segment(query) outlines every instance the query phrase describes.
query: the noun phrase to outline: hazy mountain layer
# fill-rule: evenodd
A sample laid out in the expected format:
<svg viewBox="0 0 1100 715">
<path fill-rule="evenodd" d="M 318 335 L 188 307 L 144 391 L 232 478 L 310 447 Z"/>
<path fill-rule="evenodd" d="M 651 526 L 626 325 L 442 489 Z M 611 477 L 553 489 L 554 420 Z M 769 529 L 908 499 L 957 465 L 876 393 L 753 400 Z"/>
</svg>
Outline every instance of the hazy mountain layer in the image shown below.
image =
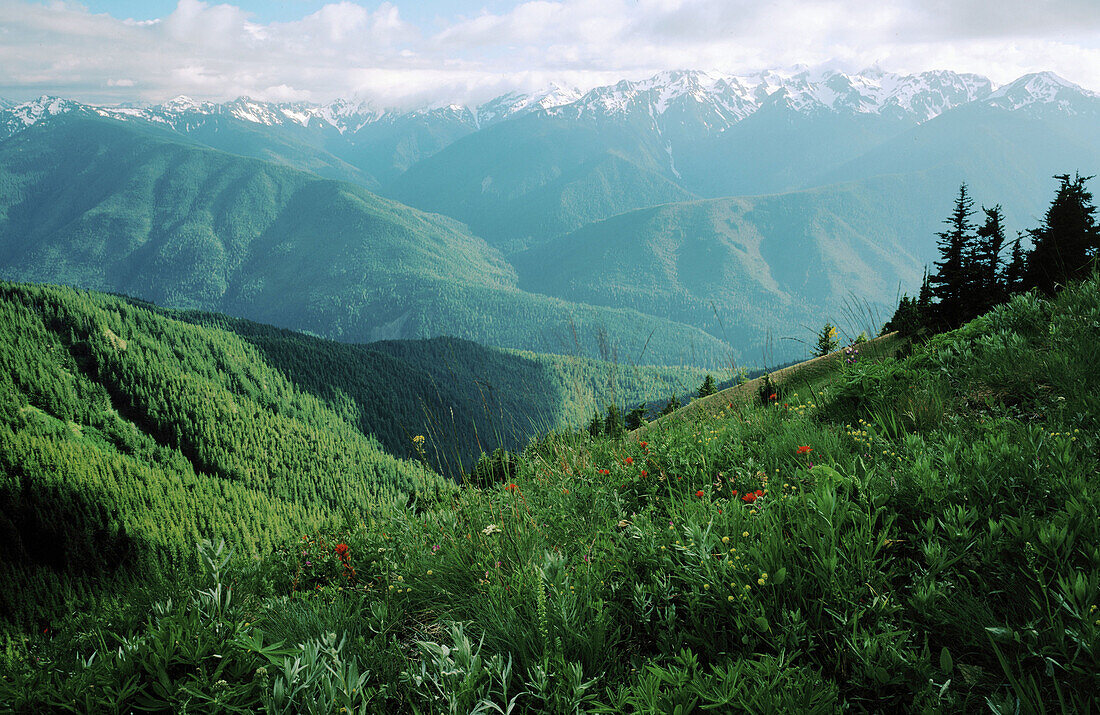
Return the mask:
<svg viewBox="0 0 1100 715">
<path fill-rule="evenodd" d="M 413 210 L 351 184 L 323 180 L 303 172 L 196 147 L 159 130 L 100 119 L 60 117 L 0 143 L 0 179 L 7 189 L 0 197 L 0 276 L 20 280 L 63 283 L 130 294 L 168 306 L 214 310 L 350 341 L 453 335 L 504 347 L 599 356 L 599 336 L 604 335 L 624 353 L 658 364 L 705 364 L 723 361 L 729 347 L 700 331 L 636 313 L 570 304 L 517 290 L 514 271 L 495 250 L 450 219 Z"/>
</svg>

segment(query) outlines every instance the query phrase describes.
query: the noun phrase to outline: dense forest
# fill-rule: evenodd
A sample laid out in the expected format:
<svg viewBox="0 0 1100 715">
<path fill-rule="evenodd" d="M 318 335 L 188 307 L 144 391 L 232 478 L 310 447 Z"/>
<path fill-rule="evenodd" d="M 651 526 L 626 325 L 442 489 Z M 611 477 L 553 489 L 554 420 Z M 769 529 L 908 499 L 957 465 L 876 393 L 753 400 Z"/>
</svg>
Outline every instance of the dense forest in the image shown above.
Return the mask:
<svg viewBox="0 0 1100 715">
<path fill-rule="evenodd" d="M 627 367 L 598 361 L 507 352 L 453 339 L 347 345 L 216 314 L 167 310 L 140 301 L 65 288 L 1 283 L 0 288 L 0 429 L 2 433 L 0 501 L 0 568 L 9 582 L 22 585 L 0 595 L 8 625 L 44 621 L 135 576 L 161 576 L 193 564 L 192 544 L 201 536 L 216 536 L 250 554 L 265 554 L 289 535 L 336 520 L 371 499 L 407 499 L 414 503 L 419 492 L 446 490 L 474 467 L 481 452 L 522 447 L 530 438 L 616 401 L 655 399 L 680 391 L 702 379 L 696 370 Z"/>
</svg>

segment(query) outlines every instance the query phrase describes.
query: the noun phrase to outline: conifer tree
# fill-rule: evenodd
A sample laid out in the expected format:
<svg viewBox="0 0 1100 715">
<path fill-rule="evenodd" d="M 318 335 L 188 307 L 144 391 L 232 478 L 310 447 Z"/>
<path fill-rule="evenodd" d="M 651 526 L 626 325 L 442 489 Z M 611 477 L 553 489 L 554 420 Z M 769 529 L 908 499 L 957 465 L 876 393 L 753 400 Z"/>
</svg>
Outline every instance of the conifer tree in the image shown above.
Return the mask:
<svg viewBox="0 0 1100 715">
<path fill-rule="evenodd" d="M 714 394 L 716 391 L 715 381 L 712 375 L 707 374 L 703 382 L 698 391 L 698 397 L 701 398 Z"/>
<path fill-rule="evenodd" d="M 604 430 L 607 435 L 613 438 L 621 438 L 625 432 L 625 427 L 622 415 L 616 404 L 612 403 L 608 407 L 604 425 Z"/>
<path fill-rule="evenodd" d="M 968 311 L 965 303 L 971 296 L 970 281 L 973 270 L 974 240 L 973 227 L 970 218 L 973 214 L 973 199 L 969 196 L 967 185 L 962 183 L 951 216 L 943 221 L 950 228 L 937 234 L 939 238 L 937 243 L 941 258 L 935 264 L 937 270 L 931 279 L 932 293 L 938 301 L 933 312 L 936 318 L 948 328 L 958 327 L 964 320 Z"/>
<path fill-rule="evenodd" d="M 595 412 L 587 428 L 588 433 L 593 437 L 597 437 L 602 433 L 603 422 L 598 412 Z"/>
<path fill-rule="evenodd" d="M 818 334 L 815 352 L 815 356 L 825 356 L 835 351 L 839 346 L 839 340 L 837 336 L 837 329 L 828 321 Z"/>
<path fill-rule="evenodd" d="M 669 414 L 683 406 L 677 395 L 674 394 L 669 401 L 661 411 L 661 416 Z"/>
<path fill-rule="evenodd" d="M 977 299 L 976 314 L 982 313 L 992 306 L 1003 302 L 1006 292 L 1000 280 L 1001 272 L 1000 254 L 1005 242 L 1003 210 L 999 204 L 990 209 L 982 207 L 985 217 L 985 222 L 977 231 L 976 277 L 974 294 Z"/>
<path fill-rule="evenodd" d="M 635 430 L 642 426 L 645 420 L 646 410 L 646 403 L 643 402 L 638 405 L 627 414 L 625 421 L 626 430 Z"/>
<path fill-rule="evenodd" d="M 1009 262 L 1004 268 L 1001 282 L 1007 295 L 1011 295 L 1020 292 L 1024 289 L 1024 284 L 1027 267 L 1025 255 L 1021 245 L 1022 234 L 1018 233 L 1012 245 Z"/>
<path fill-rule="evenodd" d="M 1085 187 L 1085 182 L 1094 177 L 1076 174 L 1072 180 L 1068 174 L 1054 176 L 1061 182 L 1056 195 L 1038 228 L 1029 230 L 1034 246 L 1028 257 L 1024 288 L 1036 287 L 1045 293 L 1052 294 L 1068 281 L 1084 277 L 1094 262 L 1100 245 L 1100 231 L 1096 223 L 1092 194 Z"/>
</svg>

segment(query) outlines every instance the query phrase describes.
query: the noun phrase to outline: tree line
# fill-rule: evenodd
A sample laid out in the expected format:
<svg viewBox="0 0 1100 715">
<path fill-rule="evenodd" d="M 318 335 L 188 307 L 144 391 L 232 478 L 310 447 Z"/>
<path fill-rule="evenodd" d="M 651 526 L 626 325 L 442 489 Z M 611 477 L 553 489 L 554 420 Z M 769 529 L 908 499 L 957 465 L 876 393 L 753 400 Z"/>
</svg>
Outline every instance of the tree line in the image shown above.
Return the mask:
<svg viewBox="0 0 1100 715">
<path fill-rule="evenodd" d="M 1097 225 L 1092 195 L 1085 185 L 1093 176 L 1056 174 L 1059 184 L 1056 194 L 1038 227 L 1020 233 L 1010 242 L 1006 239 L 1004 215 L 1001 205 L 981 208 L 981 223 L 974 222 L 974 201 L 965 182 L 961 185 L 951 213 L 944 221 L 946 228 L 937 234 L 939 257 L 932 272 L 926 272 L 917 296 L 903 295 L 893 316 L 882 329 L 913 336 L 929 335 L 958 327 L 1019 293 L 1035 290 L 1051 296 L 1069 282 L 1084 278 L 1094 269 L 1100 249 L 1100 229 Z M 1030 239 L 1031 247 L 1025 249 L 1024 238 Z"/>
</svg>

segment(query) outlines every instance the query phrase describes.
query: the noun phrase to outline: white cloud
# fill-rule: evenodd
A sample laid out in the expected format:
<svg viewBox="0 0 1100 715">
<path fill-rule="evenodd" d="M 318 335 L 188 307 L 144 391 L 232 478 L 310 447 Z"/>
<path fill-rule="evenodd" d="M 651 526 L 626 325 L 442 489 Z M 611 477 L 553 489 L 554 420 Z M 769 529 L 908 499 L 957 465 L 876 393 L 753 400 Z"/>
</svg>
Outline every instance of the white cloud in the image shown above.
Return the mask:
<svg viewBox="0 0 1100 715">
<path fill-rule="evenodd" d="M 1048 69 L 1090 88 L 1100 89 L 1100 4 L 1094 0 L 997 0 L 861 0 L 536 0 L 518 3 L 508 11 L 463 17 L 426 32 L 401 18 L 401 0 L 369 8 L 355 1 L 331 2 L 293 22 L 262 23 L 236 5 L 180 0 L 172 13 L 155 20 L 137 22 L 94 13 L 75 3 L 0 0 L 0 94 L 18 98 L 52 92 L 90 101 L 135 100 L 158 101 L 182 93 L 216 101 L 244 94 L 262 98 L 323 100 L 338 96 L 367 97 L 382 105 L 478 100 L 509 89 L 533 87 L 555 81 L 585 88 L 624 77 L 641 77 L 662 69 L 686 67 L 732 71 L 835 60 L 856 68 L 879 61 L 884 68 L 909 71 L 944 68 L 978 72 L 1004 83 L 1025 72 Z"/>
</svg>

